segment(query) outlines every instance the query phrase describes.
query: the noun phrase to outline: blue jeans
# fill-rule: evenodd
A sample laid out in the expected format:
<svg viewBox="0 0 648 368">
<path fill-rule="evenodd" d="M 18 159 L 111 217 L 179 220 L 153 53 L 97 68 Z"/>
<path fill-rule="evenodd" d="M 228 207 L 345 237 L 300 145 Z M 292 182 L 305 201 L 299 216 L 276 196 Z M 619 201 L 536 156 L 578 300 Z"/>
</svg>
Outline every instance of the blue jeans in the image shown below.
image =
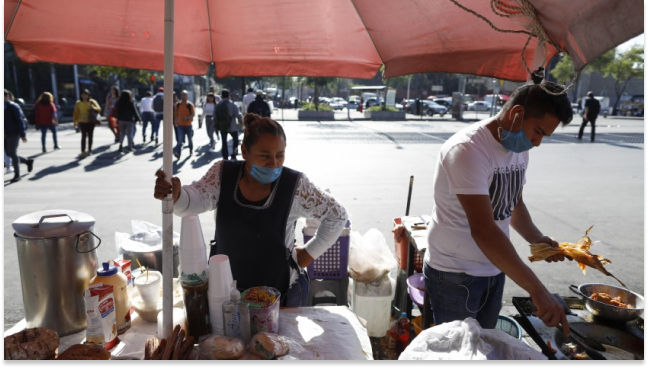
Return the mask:
<svg viewBox="0 0 648 368">
<path fill-rule="evenodd" d="M 439 271 L 425 264 L 424 272 L 426 288 L 433 311 L 434 322 L 436 325 L 457 320 L 463 320 L 468 317 L 472 317 L 478 321 L 482 328 L 494 329 L 501 309 L 505 277 L 504 273 L 489 277 L 482 277 L 472 276 L 465 273 L 456 273 Z"/>
<path fill-rule="evenodd" d="M 230 132 L 229 133 L 225 130 L 221 130 L 220 133 L 222 140 L 222 159 L 227 160 L 229 156 L 229 152 L 228 148 L 227 137 L 228 134 L 232 135 L 233 142 L 232 145 L 232 150 L 231 159 L 234 160 L 236 159 L 236 151 L 239 144 L 239 135 L 238 131 Z"/>
<path fill-rule="evenodd" d="M 151 140 L 153 139 L 154 133 L 153 135 L 155 117 L 153 112 L 147 111 L 141 113 L 142 125 L 142 130 L 143 130 L 142 134 L 144 138 L 146 135 L 146 129 L 148 125 L 149 121 L 151 124 Z"/>
<path fill-rule="evenodd" d="M 309 280 L 308 273 L 304 270 L 300 270 L 300 273 L 296 281 L 291 286 L 288 291 L 286 298 L 286 307 L 295 307 L 306 306 L 308 298 L 309 290 Z"/>
<path fill-rule="evenodd" d="M 160 124 L 163 118 L 163 113 L 155 113 L 154 115 L 154 119 L 152 122 L 152 136 L 158 137 L 158 135 Z"/>
<path fill-rule="evenodd" d="M 190 150 L 191 151 L 193 151 L 193 140 L 192 142 L 193 131 L 192 126 L 179 126 L 175 129 L 177 129 L 178 138 L 178 142 L 176 146 L 176 153 L 180 156 L 185 136 L 187 137 Z"/>
<path fill-rule="evenodd" d="M 41 136 L 42 148 L 45 149 L 46 145 L 46 134 L 48 130 L 52 132 L 53 139 L 55 147 L 58 147 L 57 138 L 57 127 L 54 125 L 50 125 L 46 126 L 39 126 L 41 131 Z"/>
</svg>

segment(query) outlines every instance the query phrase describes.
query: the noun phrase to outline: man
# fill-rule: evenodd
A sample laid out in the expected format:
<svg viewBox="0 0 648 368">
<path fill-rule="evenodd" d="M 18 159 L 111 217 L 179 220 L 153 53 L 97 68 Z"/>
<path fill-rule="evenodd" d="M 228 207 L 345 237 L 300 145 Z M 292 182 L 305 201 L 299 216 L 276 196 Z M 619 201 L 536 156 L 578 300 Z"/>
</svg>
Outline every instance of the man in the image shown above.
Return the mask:
<svg viewBox="0 0 648 368">
<path fill-rule="evenodd" d="M 600 102 L 594 98 L 594 94 L 590 90 L 587 94 L 588 98 L 585 100 L 585 104 L 583 112 L 583 118 L 582 123 L 579 130 L 578 136 L 578 140 L 582 140 L 583 133 L 586 126 L 589 121 L 591 124 L 591 137 L 590 141 L 593 142 L 595 141 L 595 123 L 598 116 L 600 112 Z"/>
<path fill-rule="evenodd" d="M 142 133 L 143 143 L 146 143 L 146 129 L 149 122 L 151 123 L 151 143 L 154 139 L 154 130 L 155 112 L 153 109 L 153 99 L 152 94 L 149 90 L 145 93 L 145 97 L 142 98 L 140 102 L 140 110 L 142 121 Z"/>
<path fill-rule="evenodd" d="M 184 89 L 181 93 L 181 100 L 175 105 L 174 122 L 174 126 L 176 127 L 177 135 L 177 143 L 174 155 L 179 161 L 181 154 L 182 146 L 184 142 L 184 138 L 187 137 L 190 151 L 188 156 L 191 156 L 193 151 L 193 139 L 192 141 L 193 133 L 192 123 L 194 117 L 195 109 L 192 103 L 188 101 L 188 92 Z"/>
<path fill-rule="evenodd" d="M 17 154 L 18 145 L 20 140 L 27 142 L 25 130 L 25 118 L 22 110 L 19 105 L 11 100 L 11 92 L 5 89 L 4 92 L 4 147 L 6 155 L 10 157 L 13 165 L 14 178 L 11 180 L 12 184 L 21 180 L 19 163 L 27 164 L 28 172 L 33 170 L 33 159 L 27 159 Z"/>
<path fill-rule="evenodd" d="M 257 90 L 255 100 L 248 105 L 247 109 L 247 113 L 253 113 L 258 115 L 262 117 L 266 117 L 271 118 L 271 110 L 269 104 L 263 100 L 264 92 L 261 90 Z"/>
<path fill-rule="evenodd" d="M 228 90 L 221 91 L 222 101 L 217 104 L 215 115 L 216 113 L 216 126 L 220 133 L 222 140 L 222 159 L 227 160 L 229 156 L 227 137 L 228 133 L 231 135 L 233 140 L 231 160 L 235 161 L 239 142 L 239 136 L 237 122 L 242 125 L 242 116 L 237 106 L 229 99 L 230 95 Z"/>
<path fill-rule="evenodd" d="M 163 119 L 164 101 L 164 87 L 159 87 L 157 92 L 153 99 L 152 104 L 152 108 L 154 112 L 154 119 L 152 123 L 152 134 L 155 138 L 155 144 L 158 145 L 158 135 L 160 123 Z"/>
<path fill-rule="evenodd" d="M 253 88 L 248 88 L 247 93 L 247 94 L 243 96 L 242 103 L 242 113 L 243 115 L 247 113 L 249 104 L 256 98 Z"/>
<path fill-rule="evenodd" d="M 567 124 L 572 120 L 571 104 L 566 94 L 553 95 L 546 93 L 540 85 L 527 85 L 515 90 L 499 115 L 474 124 L 458 132 L 444 143 L 439 154 L 434 181 L 434 205 L 429 229 L 424 271 L 426 286 L 432 307 L 435 324 L 473 317 L 485 328 L 494 329 L 502 303 L 505 275 L 529 293 L 537 309 L 536 315 L 548 326 L 557 326 L 561 321 L 566 337 L 569 331 L 563 307 L 546 288 L 526 264 L 521 260 L 509 238 L 509 224 L 529 243 L 547 243 L 557 248 L 557 242 L 545 235 L 534 224 L 522 196 L 530 149 L 539 146 L 543 138 L 551 135 L 560 123 Z M 555 93 L 563 92 L 564 87 L 545 81 L 543 87 Z M 564 260 L 563 256 L 554 256 L 547 262 Z"/>
</svg>

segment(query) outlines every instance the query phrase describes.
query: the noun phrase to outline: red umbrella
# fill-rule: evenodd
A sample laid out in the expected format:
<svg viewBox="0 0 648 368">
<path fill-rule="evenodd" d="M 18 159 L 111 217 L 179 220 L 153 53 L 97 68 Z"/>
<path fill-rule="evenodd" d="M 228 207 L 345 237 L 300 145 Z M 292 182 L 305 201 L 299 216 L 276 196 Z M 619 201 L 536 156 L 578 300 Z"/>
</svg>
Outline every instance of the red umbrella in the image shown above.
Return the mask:
<svg viewBox="0 0 648 368">
<path fill-rule="evenodd" d="M 384 63 L 386 77 L 426 72 L 441 72 L 474 74 L 524 82 L 529 74 L 522 62 L 521 55 L 533 71 L 561 49 L 569 53 L 578 71 L 602 53 L 643 32 L 643 2 L 636 0 L 414 0 L 407 1 L 383 0 L 292 0 L 272 1 L 250 0 L 182 0 L 175 9 L 174 71 L 179 74 L 197 75 L 206 73 L 210 64 L 215 63 L 218 77 L 241 76 L 297 75 L 372 78 Z M 13 44 L 19 57 L 26 62 L 45 61 L 68 64 L 108 65 L 153 70 L 163 70 L 164 22 L 164 2 L 160 0 L 6 0 L 5 5 L 5 40 Z M 533 37 L 522 53 L 531 32 L 545 42 L 547 49 L 533 61 L 539 38 Z"/>
</svg>

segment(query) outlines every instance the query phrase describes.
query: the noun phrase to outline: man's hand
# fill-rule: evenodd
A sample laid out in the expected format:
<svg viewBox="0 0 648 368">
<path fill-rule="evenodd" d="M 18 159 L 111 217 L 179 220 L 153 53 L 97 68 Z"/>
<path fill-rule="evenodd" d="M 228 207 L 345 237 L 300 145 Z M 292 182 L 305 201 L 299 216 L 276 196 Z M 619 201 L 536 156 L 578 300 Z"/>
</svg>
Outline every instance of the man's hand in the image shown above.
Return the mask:
<svg viewBox="0 0 648 368">
<path fill-rule="evenodd" d="M 534 244 L 542 243 L 551 245 L 553 248 L 558 249 L 559 245 L 557 241 L 556 241 L 552 238 L 548 236 L 543 236 L 538 239 L 532 242 Z M 545 261 L 550 263 L 553 262 L 559 262 L 564 261 L 565 257 L 565 256 L 561 254 L 557 254 L 557 255 L 552 256 L 545 259 Z M 572 260 L 569 256 L 567 259 Z"/>
<path fill-rule="evenodd" d="M 21 138 L 22 142 L 26 143 L 27 142 L 27 138 L 25 137 L 23 137 Z"/>
<path fill-rule="evenodd" d="M 548 292 L 544 286 L 540 285 L 538 292 L 531 294 L 532 301 L 537 308 L 537 311 L 533 313 L 549 327 L 556 327 L 560 323 L 562 323 L 564 337 L 569 336 L 569 327 L 563 305 L 555 299 L 554 295 Z"/>
<path fill-rule="evenodd" d="M 181 184 L 180 179 L 176 177 L 172 177 L 170 184 L 165 180 L 166 176 L 163 170 L 159 170 L 155 173 L 157 178 L 155 183 L 154 194 L 154 198 L 161 200 L 163 200 L 167 195 L 172 193 L 174 204 L 178 199 L 180 194 Z"/>
</svg>

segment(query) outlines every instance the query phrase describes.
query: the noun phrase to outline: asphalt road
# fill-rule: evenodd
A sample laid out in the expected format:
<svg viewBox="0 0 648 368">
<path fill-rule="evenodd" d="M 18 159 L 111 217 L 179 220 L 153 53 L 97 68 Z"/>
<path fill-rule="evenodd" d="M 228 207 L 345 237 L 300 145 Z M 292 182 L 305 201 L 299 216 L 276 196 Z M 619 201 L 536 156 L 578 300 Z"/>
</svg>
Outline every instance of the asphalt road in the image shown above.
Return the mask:
<svg viewBox="0 0 648 368">
<path fill-rule="evenodd" d="M 538 148 L 532 149 L 525 190 L 525 200 L 538 227 L 560 241 L 576 242 L 590 225 L 595 225 L 590 235 L 597 242 L 591 250 L 612 260 L 607 269 L 638 293 L 644 295 L 644 120 L 601 118 L 597 125 L 597 143 L 575 141 L 578 124 L 559 129 Z M 408 114 L 408 120 L 396 122 L 377 122 L 362 120 L 362 113 L 351 112 L 352 121 L 347 120 L 347 111 L 336 112 L 336 121 L 326 122 L 296 121 L 296 110 L 285 110 L 283 114 L 288 141 L 285 165 L 303 172 L 322 188 L 327 188 L 346 206 L 352 217 L 353 230 L 363 234 L 373 227 L 380 230 L 391 247 L 393 219 L 404 215 L 410 175 L 415 176 L 410 214 L 430 214 L 432 206 L 432 181 L 437 155 L 441 145 L 449 136 L 470 123 L 453 121 L 447 116 L 422 119 Z M 138 219 L 162 225 L 161 204 L 152 197 L 155 171 L 162 166 L 162 145 L 142 144 L 140 125 L 135 140 L 138 147 L 135 153 L 119 154 L 112 135 L 104 125 L 95 131 L 94 156 L 78 159 L 80 136 L 66 123 L 59 129 L 60 150 L 41 153 L 40 133 L 32 129 L 28 133 L 28 142 L 20 145 L 19 154 L 35 158 L 34 171 L 28 174 L 23 164 L 23 180 L 14 184 L 7 183 L 14 174 L 5 174 L 4 203 L 4 312 L 5 330 L 24 317 L 18 262 L 12 223 L 22 215 L 48 209 L 68 209 L 86 213 L 96 218 L 95 232 L 103 241 L 97 252 L 101 262 L 116 257 L 115 232 L 131 233 L 131 220 Z M 590 268 L 585 276 L 574 262 L 555 264 L 539 263 L 529 264 L 552 292 L 570 296 L 567 285 L 594 282 L 617 284 L 614 280 Z M 195 124 L 194 155 L 188 158 L 188 149 L 174 166 L 175 174 L 185 183 L 199 179 L 221 154 L 206 151 L 207 134 Z M 205 213 L 200 216 L 205 239 L 210 241 L 214 232 L 213 214 Z M 509 306 L 512 296 L 527 296 L 524 291 L 508 279 L 503 300 Z M 513 231 L 512 240 L 523 260 L 529 255 L 527 244 Z M 174 218 L 174 229 L 179 232 L 181 219 Z M 276 111 L 273 117 L 281 120 L 283 111 Z M 48 150 L 54 145 L 48 135 Z M 300 244 L 303 238 L 298 231 L 297 239 Z"/>
</svg>

